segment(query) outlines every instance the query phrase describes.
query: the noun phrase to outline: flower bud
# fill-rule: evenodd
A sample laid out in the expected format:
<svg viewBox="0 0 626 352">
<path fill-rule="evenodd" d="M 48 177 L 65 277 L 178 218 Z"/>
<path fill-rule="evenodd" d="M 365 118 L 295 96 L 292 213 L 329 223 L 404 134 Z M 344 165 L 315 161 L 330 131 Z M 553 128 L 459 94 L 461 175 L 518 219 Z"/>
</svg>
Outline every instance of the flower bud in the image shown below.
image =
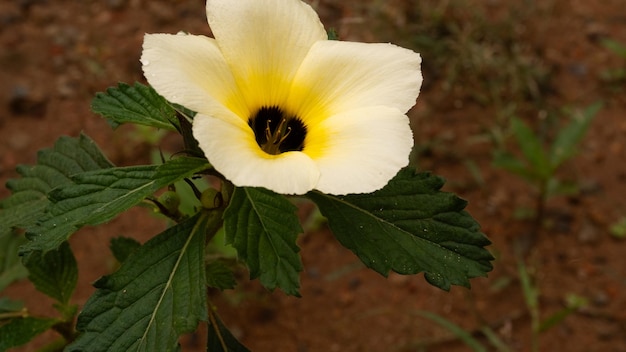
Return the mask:
<svg viewBox="0 0 626 352">
<path fill-rule="evenodd" d="M 221 206 L 222 200 L 222 196 L 220 192 L 212 188 L 208 188 L 202 192 L 200 200 L 202 205 L 205 209 L 212 209 L 217 208 Z"/>
<path fill-rule="evenodd" d="M 172 191 L 166 191 L 158 197 L 158 202 L 171 214 L 176 214 L 180 205 L 180 196 L 176 192 Z"/>
</svg>

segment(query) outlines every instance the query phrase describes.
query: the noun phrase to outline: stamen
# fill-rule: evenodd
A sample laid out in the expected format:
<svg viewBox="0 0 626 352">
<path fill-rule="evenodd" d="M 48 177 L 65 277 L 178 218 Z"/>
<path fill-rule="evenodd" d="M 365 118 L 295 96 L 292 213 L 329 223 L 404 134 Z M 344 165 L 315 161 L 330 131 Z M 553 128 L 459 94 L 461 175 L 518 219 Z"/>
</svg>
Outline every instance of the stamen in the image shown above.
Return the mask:
<svg viewBox="0 0 626 352">
<path fill-rule="evenodd" d="M 265 134 L 265 138 L 267 142 L 271 141 L 272 134 L 270 126 L 271 121 L 269 118 L 266 122 Z"/>
<path fill-rule="evenodd" d="M 287 137 L 288 137 L 292 130 L 292 128 L 288 126 L 286 130 L 286 133 L 281 138 L 279 142 L 277 143 L 280 144 L 285 141 Z"/>
<path fill-rule="evenodd" d="M 278 125 L 273 132 L 270 127 L 271 121 L 270 119 L 267 120 L 265 132 L 266 142 L 262 147 L 264 151 L 270 154 L 280 154 L 280 146 L 283 141 L 287 138 L 290 133 L 291 128 L 287 125 L 287 119 L 283 117 Z"/>
<path fill-rule="evenodd" d="M 268 108 L 262 108 L 249 120 L 249 124 L 255 133 L 255 137 L 258 144 L 264 152 L 273 155 L 277 155 L 289 151 L 301 151 L 303 147 L 304 138 L 306 134 L 306 128 L 297 117 L 284 114 L 279 108 L 273 107 Z"/>
</svg>

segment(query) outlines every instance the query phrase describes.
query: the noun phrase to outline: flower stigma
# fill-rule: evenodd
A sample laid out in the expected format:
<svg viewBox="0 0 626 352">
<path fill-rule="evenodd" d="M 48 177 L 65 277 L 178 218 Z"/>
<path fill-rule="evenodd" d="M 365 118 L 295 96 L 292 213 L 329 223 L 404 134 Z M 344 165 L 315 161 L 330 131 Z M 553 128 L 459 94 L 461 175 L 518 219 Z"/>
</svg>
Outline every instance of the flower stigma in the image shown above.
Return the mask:
<svg viewBox="0 0 626 352">
<path fill-rule="evenodd" d="M 278 107 L 274 106 L 270 107 L 261 107 L 256 114 L 249 119 L 248 123 L 254 132 L 256 141 L 260 148 L 266 153 L 272 155 L 276 155 L 291 151 L 302 151 L 304 148 L 304 142 L 307 130 L 305 125 L 298 117 L 287 114 Z"/>
</svg>

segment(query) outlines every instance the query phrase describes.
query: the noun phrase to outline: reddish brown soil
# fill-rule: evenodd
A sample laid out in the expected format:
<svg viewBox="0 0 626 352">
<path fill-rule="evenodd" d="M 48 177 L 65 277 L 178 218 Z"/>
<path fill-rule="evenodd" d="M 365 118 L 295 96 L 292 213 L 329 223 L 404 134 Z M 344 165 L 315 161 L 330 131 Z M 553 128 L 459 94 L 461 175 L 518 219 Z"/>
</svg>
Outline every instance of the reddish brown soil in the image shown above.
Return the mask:
<svg viewBox="0 0 626 352">
<path fill-rule="evenodd" d="M 447 188 L 471 201 L 468 208 L 494 243 L 489 249 L 496 255 L 495 270 L 485 279 L 475 279 L 471 290 L 455 287 L 448 294 L 428 285 L 421 275 L 406 277 L 395 275 L 385 278 L 360 266 L 357 257 L 340 246 L 326 228 L 312 230 L 299 238 L 305 270 L 301 275 L 302 298 L 286 297 L 282 292 L 270 292 L 244 278 L 237 289 L 211 298 L 227 325 L 254 351 L 465 351 L 469 348 L 451 337 L 450 332 L 418 316 L 420 309 L 437 313 L 474 333 L 483 324 L 489 324 L 514 351 L 530 351 L 530 319 L 518 280 L 512 244 L 532 231 L 530 222 L 514 217 L 516 210 L 533 207 L 533 189 L 519 179 L 491 165 L 491 144 L 475 142 L 475 137 L 493 122 L 494 109 L 442 93 L 428 70 L 426 88 L 411 113 L 418 144 L 438 143 L 419 159 L 421 166 L 449 179 Z M 603 70 L 626 63 L 598 44 L 598 37 L 611 37 L 626 44 L 626 16 L 622 0 L 591 1 L 551 0 L 536 8 L 536 16 L 526 16 L 524 44 L 531 47 L 550 73 L 551 85 L 544 98 L 552 106 L 584 106 L 601 99 L 606 104 L 595 120 L 575 160 L 564 167 L 561 174 L 581 185 L 580 195 L 554 198 L 548 202 L 548 221 L 537 243 L 527 255 L 540 291 L 541 316 L 545 318 L 562 309 L 568 293 L 588 298 L 589 305 L 567 317 L 564 321 L 541 335 L 541 351 L 626 351 L 626 278 L 625 243 L 609 235 L 609 227 L 626 214 L 626 129 L 624 87 L 609 87 L 597 78 Z M 34 163 L 38 149 L 50 146 L 61 135 L 77 136 L 82 130 L 99 143 L 113 162 L 119 165 L 147 163 L 151 147 L 137 138 L 133 128 L 121 127 L 114 134 L 106 123 L 88 110 L 93 94 L 119 82 L 142 81 L 139 60 L 143 33 L 187 31 L 196 34 L 208 34 L 202 0 L 132 1 L 4 0 L 0 2 L 0 182 L 16 176 L 14 168 L 17 163 Z M 83 229 L 70 240 L 80 265 L 79 285 L 73 302 L 80 305 L 95 291 L 89 284 L 114 268 L 108 248 L 108 239 L 118 235 L 132 236 L 144 241 L 165 227 L 142 209 L 135 209 L 103 227 Z M 337 28 L 343 40 L 387 40 L 371 30 L 372 13 L 359 1 L 314 0 L 326 25 Z M 15 284 L 0 295 L 23 299 L 34 314 L 54 314 L 50 303 L 25 280 Z M 414 3 L 409 0 L 397 0 L 382 4 L 374 0 L 387 22 L 385 29 L 410 25 L 412 19 L 404 13 Z M 492 1 L 482 5 L 494 20 L 507 11 L 507 1 Z M 185 339 L 185 351 L 202 350 L 202 333 Z M 51 332 L 20 351 L 29 351 L 56 337 Z M 468 159 L 477 165 L 483 182 L 473 176 L 465 164 Z M 177 148 L 177 139 L 169 136 L 164 143 L 171 149 Z M 522 116 L 532 121 L 537 112 Z M 511 283 L 498 288 L 507 279 Z"/>
</svg>

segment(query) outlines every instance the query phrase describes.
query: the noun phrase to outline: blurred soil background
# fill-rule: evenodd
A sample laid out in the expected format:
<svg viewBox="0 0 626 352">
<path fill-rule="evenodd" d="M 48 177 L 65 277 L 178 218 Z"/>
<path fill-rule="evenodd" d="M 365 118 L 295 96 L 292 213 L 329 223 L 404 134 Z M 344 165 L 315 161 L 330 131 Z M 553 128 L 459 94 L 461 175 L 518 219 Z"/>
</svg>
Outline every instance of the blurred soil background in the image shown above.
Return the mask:
<svg viewBox="0 0 626 352">
<path fill-rule="evenodd" d="M 604 45 L 606 38 L 626 45 L 626 9 L 624 0 L 524 0 L 409 0 L 367 1 L 311 0 L 327 28 L 334 28 L 342 40 L 391 42 L 417 50 L 423 55 L 424 89 L 410 114 L 417 144 L 415 159 L 419 167 L 447 178 L 446 190 L 453 191 L 469 201 L 468 209 L 494 244 L 489 248 L 496 257 L 494 271 L 486 278 L 473 279 L 471 290 L 455 287 L 448 293 L 428 285 L 421 275 L 383 277 L 363 267 L 355 255 L 341 247 L 324 225 L 311 226 L 299 239 L 305 270 L 301 275 L 302 298 L 289 297 L 280 292 L 269 292 L 243 275 L 237 288 L 221 294 L 211 293 L 211 300 L 228 326 L 252 351 L 470 351 L 455 334 L 423 316 L 424 311 L 434 313 L 463 328 L 490 350 L 495 350 L 483 334 L 487 325 L 511 351 L 531 351 L 531 311 L 527 308 L 515 254 L 517 248 L 523 248 L 526 267 L 538 294 L 538 314 L 543 321 L 571 306 L 571 297 L 587 302 L 539 335 L 541 351 L 626 351 L 626 243 L 619 225 L 626 216 L 626 57 Z M 180 138 L 122 125 L 114 133 L 105 120 L 89 111 L 94 94 L 120 82 L 144 81 L 139 62 L 143 33 L 184 32 L 209 35 L 202 0 L 0 0 L 0 183 L 17 176 L 15 165 L 35 163 L 37 150 L 51 146 L 59 136 L 85 133 L 94 139 L 117 166 L 149 163 L 152 152 L 160 146 L 170 152 L 182 149 Z M 537 211 L 535 187 L 513 174 L 494 166 L 494 154 L 502 150 L 517 150 L 510 133 L 511 118 L 518 117 L 547 139 L 571 118 L 563 109 L 583 109 L 600 100 L 603 104 L 578 149 L 578 154 L 558 171 L 557 176 L 572 186 L 567 194 L 549 197 L 539 231 L 532 220 Z M 90 284 L 116 267 L 108 248 L 110 238 L 123 235 L 145 241 L 164 229 L 165 223 L 139 207 L 102 227 L 82 229 L 70 242 L 79 262 L 79 283 L 73 302 L 81 306 L 95 290 Z M 52 304 L 27 281 L 20 281 L 1 292 L 0 296 L 23 300 L 33 314 L 54 315 Z M 184 339 L 183 351 L 202 351 L 205 327 Z M 18 351 L 32 351 L 57 337 L 50 332 Z M 534 243 L 524 241 L 536 234 Z M 2 188 L 0 197 L 10 194 Z"/>
</svg>

